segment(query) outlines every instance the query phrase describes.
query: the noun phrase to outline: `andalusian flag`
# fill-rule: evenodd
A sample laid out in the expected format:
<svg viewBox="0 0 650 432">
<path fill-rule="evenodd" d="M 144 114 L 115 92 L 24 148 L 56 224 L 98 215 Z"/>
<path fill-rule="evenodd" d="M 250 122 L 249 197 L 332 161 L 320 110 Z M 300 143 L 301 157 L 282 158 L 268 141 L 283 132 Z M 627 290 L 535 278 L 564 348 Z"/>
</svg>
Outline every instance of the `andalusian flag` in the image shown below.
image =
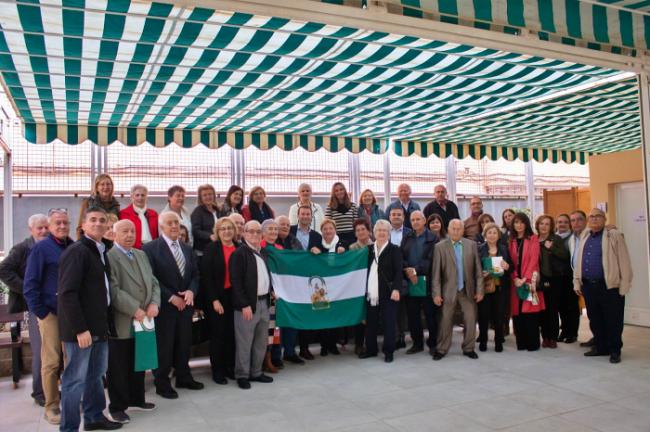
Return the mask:
<svg viewBox="0 0 650 432">
<path fill-rule="evenodd" d="M 272 275 L 272 282 L 276 297 L 276 324 L 280 327 L 287 327 L 312 330 L 356 325 L 365 318 L 365 305 L 368 253 L 366 248 L 341 254 L 321 254 L 317 255 L 303 251 L 279 250 L 270 247 L 268 265 Z"/>
</svg>

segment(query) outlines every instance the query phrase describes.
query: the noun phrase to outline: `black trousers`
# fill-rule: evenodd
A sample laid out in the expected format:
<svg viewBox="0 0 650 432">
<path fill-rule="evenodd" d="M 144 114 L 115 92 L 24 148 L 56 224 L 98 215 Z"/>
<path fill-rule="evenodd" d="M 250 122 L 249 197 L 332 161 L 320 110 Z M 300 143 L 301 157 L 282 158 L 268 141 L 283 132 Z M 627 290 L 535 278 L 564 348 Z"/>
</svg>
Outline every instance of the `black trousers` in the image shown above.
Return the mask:
<svg viewBox="0 0 650 432">
<path fill-rule="evenodd" d="M 540 334 L 539 330 L 540 324 L 540 313 L 521 313 L 522 304 L 522 300 L 518 299 L 519 314 L 513 317 L 513 322 L 516 339 L 517 350 L 523 350 L 534 351 L 540 349 Z"/>
<path fill-rule="evenodd" d="M 556 277 L 546 278 L 548 277 L 542 277 L 541 283 L 543 284 L 543 292 L 545 304 L 545 309 L 541 313 L 541 328 L 542 338 L 557 341 L 559 334 L 559 315 L 558 308 L 560 293 L 560 280 Z"/>
<path fill-rule="evenodd" d="M 193 307 L 187 307 L 181 312 L 170 303 L 165 302 L 161 305 L 159 314 L 155 320 L 159 367 L 154 372 L 154 382 L 157 389 L 165 390 L 172 388 L 169 377 L 172 367 L 175 368 L 176 382 L 185 382 L 193 380 L 189 366 L 192 338 L 192 323 Z"/>
<path fill-rule="evenodd" d="M 493 293 L 486 294 L 481 302 L 478 303 L 478 307 L 479 343 L 487 343 L 490 323 L 493 323 L 495 336 L 494 337 L 495 344 L 499 345 L 502 344 L 504 333 L 504 318 L 505 314 L 503 310 L 505 303 L 503 297 L 510 293 L 502 287 L 497 287 L 497 290 Z"/>
<path fill-rule="evenodd" d="M 318 335 L 320 343 L 322 349 L 333 350 L 337 348 L 336 346 L 339 336 L 341 332 L 341 328 L 332 328 L 328 329 L 318 330 Z"/>
<path fill-rule="evenodd" d="M 577 338 L 579 326 L 580 316 L 579 297 L 574 291 L 572 275 L 559 277 L 559 283 L 558 310 L 561 322 L 561 332 L 564 337 L 569 338 Z"/>
<path fill-rule="evenodd" d="M 369 302 L 366 302 L 366 330 L 365 334 L 366 352 L 370 354 L 378 354 L 378 349 L 377 338 L 379 323 L 381 319 L 384 333 L 383 344 L 382 351 L 386 354 L 391 354 L 395 351 L 397 310 L 399 303 L 392 300 L 388 297 L 384 298 L 380 298 L 377 306 L 371 306 Z"/>
<path fill-rule="evenodd" d="M 396 337 L 402 339 L 405 337 L 405 332 L 409 329 L 408 314 L 408 298 L 411 296 L 405 295 L 401 295 L 400 300 L 397 305 L 396 318 L 396 329 L 397 333 Z"/>
<path fill-rule="evenodd" d="M 128 407 L 145 405 L 145 372 L 134 372 L 135 358 L 135 338 L 123 339 L 118 339 L 110 338 L 108 341 L 109 352 L 107 374 L 107 385 L 110 402 L 108 407 L 110 412 L 125 411 Z"/>
<path fill-rule="evenodd" d="M 212 305 L 206 305 L 204 311 L 208 322 L 209 330 L 209 342 L 210 340 L 209 352 L 211 368 L 213 377 L 222 378 L 230 374 L 234 373 L 235 357 L 234 310 L 232 304 L 232 296 L 231 289 L 225 289 L 221 303 L 224 309 L 224 314 L 220 315 L 215 312 Z"/>
<path fill-rule="evenodd" d="M 439 308 L 433 303 L 433 299 L 431 295 L 427 295 L 423 297 L 419 297 L 407 296 L 408 327 L 414 346 L 424 348 L 424 337 L 422 323 L 422 313 L 424 313 L 428 331 L 427 346 L 431 349 L 435 349 L 438 330 L 438 312 Z"/>
<path fill-rule="evenodd" d="M 624 317 L 625 297 L 620 295 L 618 288 L 608 289 L 604 280 L 591 280 L 583 279 L 583 286 L 582 290 L 589 313 L 589 317 L 593 334 L 595 339 L 596 347 L 600 353 L 620 354 L 622 346 L 622 335 L 624 324 Z"/>
</svg>

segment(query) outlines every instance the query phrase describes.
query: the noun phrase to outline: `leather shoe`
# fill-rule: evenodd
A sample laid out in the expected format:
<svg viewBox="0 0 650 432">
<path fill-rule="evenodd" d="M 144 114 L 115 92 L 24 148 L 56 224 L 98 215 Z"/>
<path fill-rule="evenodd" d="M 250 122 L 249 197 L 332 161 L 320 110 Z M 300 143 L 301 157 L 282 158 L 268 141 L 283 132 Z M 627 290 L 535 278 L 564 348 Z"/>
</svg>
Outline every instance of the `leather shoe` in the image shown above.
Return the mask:
<svg viewBox="0 0 650 432">
<path fill-rule="evenodd" d="M 553 340 L 554 339 L 549 339 L 548 342 L 548 348 L 554 349 L 557 348 L 557 341 Z"/>
<path fill-rule="evenodd" d="M 200 390 L 204 388 L 203 384 L 194 380 L 189 380 L 191 381 L 181 382 L 176 382 L 176 388 L 184 388 L 192 390 Z"/>
<path fill-rule="evenodd" d="M 406 351 L 406 354 L 415 354 L 423 351 L 424 350 L 422 346 L 418 346 L 414 345 Z"/>
<path fill-rule="evenodd" d="M 437 351 L 435 351 L 432 357 L 434 361 L 438 361 L 442 359 L 445 355 Z"/>
<path fill-rule="evenodd" d="M 174 389 L 170 388 L 168 389 L 156 389 L 156 393 L 162 397 L 166 399 L 176 399 L 178 398 L 178 394 Z"/>
<path fill-rule="evenodd" d="M 575 343 L 577 340 L 577 338 L 575 337 L 568 337 L 564 339 L 564 343 L 569 344 Z"/>
<path fill-rule="evenodd" d="M 394 359 L 394 357 L 392 353 L 388 353 L 386 354 L 385 355 L 385 360 L 384 358 L 385 363 L 392 363 Z"/>
<path fill-rule="evenodd" d="M 361 359 L 365 359 L 375 357 L 377 356 L 377 353 L 364 352 L 357 356 Z"/>
<path fill-rule="evenodd" d="M 306 360 L 314 360 L 314 357 L 309 350 L 300 350 L 299 355 L 302 358 Z"/>
<path fill-rule="evenodd" d="M 242 378 L 238 378 L 237 381 L 237 383 L 240 389 L 250 389 L 251 387 L 251 385 L 248 379 Z"/>
<path fill-rule="evenodd" d="M 585 342 L 580 343 L 580 347 L 593 347 L 595 344 L 595 338 L 592 337 L 591 339 Z"/>
<path fill-rule="evenodd" d="M 613 364 L 617 364 L 621 362 L 621 354 L 619 353 L 615 353 L 617 354 L 611 354 L 610 357 L 609 362 Z"/>
<path fill-rule="evenodd" d="M 602 356 L 606 356 L 609 354 L 607 353 L 602 352 L 598 351 L 594 346 L 592 349 L 584 353 L 584 356 L 589 357 Z"/>
<path fill-rule="evenodd" d="M 487 351 L 487 343 L 483 342 L 479 343 L 479 349 L 482 353 L 483 352 Z"/>
<path fill-rule="evenodd" d="M 305 364 L 305 361 L 300 358 L 299 356 L 294 354 L 293 356 L 284 356 L 283 359 L 284 361 L 295 364 Z"/>
<path fill-rule="evenodd" d="M 273 382 L 273 378 L 269 376 L 262 374 L 256 377 L 252 377 L 248 380 L 252 382 L 267 383 L 271 383 Z"/>
<path fill-rule="evenodd" d="M 496 342 L 498 343 L 495 343 L 495 352 L 503 352 L 503 345 L 504 344 Z"/>
<path fill-rule="evenodd" d="M 227 385 L 228 383 L 228 381 L 224 376 L 220 375 L 213 375 L 213 377 L 212 378 L 215 383 L 221 385 Z"/>
<path fill-rule="evenodd" d="M 463 352 L 463 355 L 471 359 L 478 359 L 479 357 L 475 351 L 470 351 L 468 352 Z"/>
<path fill-rule="evenodd" d="M 107 430 L 116 430 L 122 427 L 122 423 L 113 422 L 109 420 L 105 416 L 100 421 L 88 424 L 84 424 L 84 431 Z"/>
</svg>

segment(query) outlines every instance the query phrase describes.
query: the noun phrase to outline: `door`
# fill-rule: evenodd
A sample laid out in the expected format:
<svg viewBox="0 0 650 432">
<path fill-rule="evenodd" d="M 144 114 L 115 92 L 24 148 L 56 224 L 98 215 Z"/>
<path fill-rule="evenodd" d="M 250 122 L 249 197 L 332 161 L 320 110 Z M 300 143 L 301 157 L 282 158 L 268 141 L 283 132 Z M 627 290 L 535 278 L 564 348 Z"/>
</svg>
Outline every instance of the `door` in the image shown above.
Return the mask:
<svg viewBox="0 0 650 432">
<path fill-rule="evenodd" d="M 633 281 L 631 289 L 626 298 L 625 322 L 629 324 L 641 325 L 650 327 L 650 299 L 648 237 L 645 204 L 645 194 L 642 182 L 621 183 L 615 186 L 616 194 L 616 226 L 624 233 L 626 242 L 631 258 L 633 273 Z"/>
</svg>

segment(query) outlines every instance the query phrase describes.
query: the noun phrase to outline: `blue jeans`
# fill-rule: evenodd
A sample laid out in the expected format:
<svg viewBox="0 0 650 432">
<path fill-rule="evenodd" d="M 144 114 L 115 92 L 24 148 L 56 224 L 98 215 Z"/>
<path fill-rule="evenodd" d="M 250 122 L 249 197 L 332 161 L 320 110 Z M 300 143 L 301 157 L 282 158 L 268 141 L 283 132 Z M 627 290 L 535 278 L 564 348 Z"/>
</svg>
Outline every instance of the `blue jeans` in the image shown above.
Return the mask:
<svg viewBox="0 0 650 432">
<path fill-rule="evenodd" d="M 90 347 L 83 349 L 76 343 L 64 342 L 64 347 L 67 363 L 62 376 L 61 403 L 61 418 L 60 431 L 70 432 L 79 430 L 80 422 L 80 413 L 79 406 L 83 399 L 84 424 L 94 423 L 102 420 L 106 402 L 102 379 L 107 370 L 108 360 L 108 346 L 107 341 L 93 342 Z"/>
</svg>

